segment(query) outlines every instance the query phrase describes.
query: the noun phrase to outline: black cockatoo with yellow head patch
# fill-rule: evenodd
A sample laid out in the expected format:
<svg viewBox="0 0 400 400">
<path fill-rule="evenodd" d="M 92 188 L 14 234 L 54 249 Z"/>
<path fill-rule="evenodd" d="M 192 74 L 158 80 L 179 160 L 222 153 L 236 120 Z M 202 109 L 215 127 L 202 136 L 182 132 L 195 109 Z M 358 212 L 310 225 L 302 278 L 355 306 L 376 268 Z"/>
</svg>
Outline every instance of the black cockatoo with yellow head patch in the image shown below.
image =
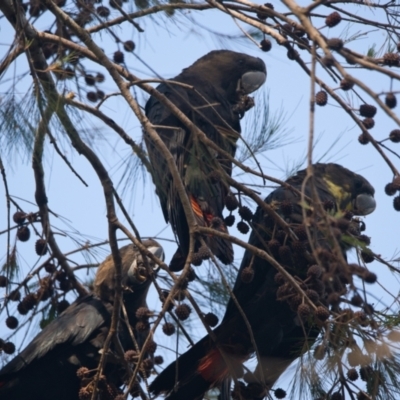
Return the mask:
<svg viewBox="0 0 400 400">
<path fill-rule="evenodd" d="M 346 260 L 346 251 L 356 242 L 360 233 L 357 220 L 351 221 L 351 217 L 367 215 L 375 210 L 374 189 L 365 178 L 339 165 L 318 163 L 313 166 L 312 174 L 308 176 L 305 169 L 287 180 L 286 184 L 274 190 L 265 200 L 269 210 L 258 207 L 251 223 L 253 228 L 249 241 L 251 245 L 264 252 L 265 257 L 246 249 L 233 290 L 234 300 L 230 299 L 222 322 L 214 331 L 216 343 L 207 335 L 160 373 L 149 388 L 155 394 L 165 393 L 168 400 L 189 399 L 202 399 L 205 392 L 213 387 L 222 387 L 221 400 L 229 399 L 229 391 L 223 383 L 233 377 L 240 379 L 243 375 L 243 364 L 257 351 L 259 363 L 253 375 L 254 382 L 237 386 L 236 398 L 254 398 L 261 399 L 290 364 L 312 345 L 322 328 L 323 319 L 329 317 L 328 298 L 331 293 L 346 293 L 347 285 L 352 282 L 351 269 Z M 259 383 L 259 395 L 253 393 Z M 304 291 L 299 293 L 294 281 Z M 315 305 L 311 307 L 303 294 Z M 278 262 L 285 273 L 277 267 Z"/>
</svg>

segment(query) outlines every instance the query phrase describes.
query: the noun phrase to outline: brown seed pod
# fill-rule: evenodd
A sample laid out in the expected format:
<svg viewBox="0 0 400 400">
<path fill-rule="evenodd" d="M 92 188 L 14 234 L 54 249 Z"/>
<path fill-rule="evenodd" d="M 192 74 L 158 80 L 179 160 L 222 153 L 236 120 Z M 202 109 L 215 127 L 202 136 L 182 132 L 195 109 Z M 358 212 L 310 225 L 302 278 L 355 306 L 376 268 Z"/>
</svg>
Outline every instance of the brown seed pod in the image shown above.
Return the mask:
<svg viewBox="0 0 400 400">
<path fill-rule="evenodd" d="M 299 240 L 307 240 L 307 234 L 306 227 L 303 225 L 299 225 L 293 230 L 295 234 Z"/>
<path fill-rule="evenodd" d="M 154 361 L 152 359 L 148 358 L 142 361 L 144 362 L 142 364 L 144 369 L 147 370 L 151 370 L 154 366 Z"/>
<path fill-rule="evenodd" d="M 203 258 L 198 253 L 194 253 L 192 256 L 191 264 L 194 266 L 200 266 L 202 264 Z"/>
<path fill-rule="evenodd" d="M 174 334 L 175 332 L 175 327 L 172 323 L 166 322 L 162 327 L 162 329 L 165 335 L 170 336 Z"/>
<path fill-rule="evenodd" d="M 10 329 L 16 329 L 18 326 L 18 320 L 17 318 L 13 316 L 8 316 L 6 320 L 6 326 Z"/>
<path fill-rule="evenodd" d="M 103 99 L 105 97 L 105 93 L 101 90 L 97 90 L 96 93 L 97 96 L 99 100 Z"/>
<path fill-rule="evenodd" d="M 385 104 L 391 109 L 395 108 L 397 104 L 397 99 L 394 93 L 391 92 L 387 94 L 385 98 Z"/>
<path fill-rule="evenodd" d="M 135 48 L 135 43 L 131 40 L 127 40 L 129 41 L 125 41 L 123 45 L 124 50 L 128 52 L 133 52 Z"/>
<path fill-rule="evenodd" d="M 225 225 L 228 227 L 234 226 L 233 225 L 235 221 L 235 216 L 233 215 L 228 215 L 228 216 L 224 218 Z"/>
<path fill-rule="evenodd" d="M 110 16 L 110 9 L 108 7 L 102 6 L 98 6 L 100 7 L 97 7 L 96 11 L 99 16 L 103 18 L 106 18 Z"/>
<path fill-rule="evenodd" d="M 372 376 L 374 372 L 371 366 L 360 367 L 360 376 L 361 380 L 366 381 Z"/>
<path fill-rule="evenodd" d="M 47 242 L 47 240 L 43 239 L 38 239 L 35 244 L 35 250 L 37 255 L 41 256 L 45 255 L 48 251 Z"/>
<path fill-rule="evenodd" d="M 374 119 L 372 118 L 366 118 L 362 120 L 362 122 L 365 128 L 368 129 L 372 129 L 374 127 L 375 123 Z"/>
<path fill-rule="evenodd" d="M 263 39 L 262 41 L 261 39 L 260 46 L 261 50 L 265 52 L 269 52 L 271 50 L 272 46 L 272 45 L 271 41 L 267 39 Z"/>
<path fill-rule="evenodd" d="M 342 394 L 338 391 L 333 393 L 332 394 L 330 398 L 330 400 L 344 400 Z"/>
<path fill-rule="evenodd" d="M 251 221 L 253 217 L 253 212 L 246 206 L 240 206 L 238 212 L 239 214 L 242 219 L 246 221 Z"/>
<path fill-rule="evenodd" d="M 325 24 L 329 27 L 333 27 L 337 25 L 341 22 L 342 18 L 340 14 L 339 13 L 335 11 L 327 16 L 325 20 Z"/>
<path fill-rule="evenodd" d="M 322 90 L 318 92 L 317 92 L 315 96 L 315 100 L 316 104 L 320 106 L 324 106 L 327 104 L 328 98 L 327 92 L 323 90 Z"/>
<path fill-rule="evenodd" d="M 191 282 L 195 280 L 196 278 L 196 274 L 193 268 L 189 267 L 189 270 L 186 276 L 188 282 Z"/>
<path fill-rule="evenodd" d="M 354 82 L 346 78 L 345 78 L 341 80 L 340 84 L 340 88 L 345 91 L 347 91 L 353 88 L 354 84 Z"/>
<path fill-rule="evenodd" d="M 367 134 L 365 133 L 361 133 L 358 138 L 359 143 L 363 145 L 369 144 L 370 140 Z"/>
<path fill-rule="evenodd" d="M 86 95 L 87 99 L 91 102 L 97 102 L 98 100 L 97 92 L 92 91 L 88 91 Z"/>
<path fill-rule="evenodd" d="M 57 271 L 56 267 L 53 263 L 49 262 L 44 265 L 44 267 L 45 271 L 51 274 Z"/>
<path fill-rule="evenodd" d="M 319 297 L 318 293 L 315 290 L 309 289 L 308 288 L 305 292 L 308 297 L 311 301 L 315 303 L 318 302 L 319 298 Z"/>
<path fill-rule="evenodd" d="M 363 304 L 363 300 L 361 296 L 357 294 L 353 295 L 350 301 L 353 306 L 355 306 L 359 307 Z"/>
<path fill-rule="evenodd" d="M 211 257 L 211 253 L 208 247 L 206 246 L 201 246 L 198 250 L 197 254 L 198 254 L 199 258 L 200 256 L 202 260 L 207 260 Z"/>
<path fill-rule="evenodd" d="M 396 196 L 393 200 L 393 206 L 396 211 L 400 211 L 400 196 Z"/>
<path fill-rule="evenodd" d="M 152 340 L 151 340 L 147 343 L 146 347 L 146 351 L 150 353 L 150 354 L 154 354 L 157 348 L 157 343 Z"/>
<path fill-rule="evenodd" d="M 14 353 L 16 348 L 15 347 L 14 343 L 10 342 L 7 342 L 3 344 L 2 349 L 4 353 L 8 354 L 12 354 Z"/>
<path fill-rule="evenodd" d="M 158 355 L 154 357 L 154 363 L 155 365 L 159 365 L 163 364 L 164 360 L 162 356 L 160 355 Z"/>
<path fill-rule="evenodd" d="M 22 226 L 18 228 L 17 233 L 17 237 L 21 242 L 25 242 L 29 240 L 30 236 L 30 230 L 28 226 Z"/>
<path fill-rule="evenodd" d="M 214 327 L 218 324 L 219 320 L 217 316 L 214 313 L 210 312 L 206 314 L 205 313 L 204 318 L 205 321 L 210 327 Z"/>
<path fill-rule="evenodd" d="M 248 233 L 250 229 L 248 224 L 246 222 L 242 221 L 241 221 L 237 223 L 237 228 L 239 232 L 243 234 L 247 234 Z"/>
<path fill-rule="evenodd" d="M 359 375 L 356 369 L 354 368 L 352 368 L 347 371 L 347 378 L 352 381 L 356 381 L 359 377 Z"/>
<path fill-rule="evenodd" d="M 369 271 L 365 271 L 367 272 L 363 275 L 363 278 L 364 282 L 371 284 L 375 283 L 377 280 L 377 275 L 374 273 Z"/>
<path fill-rule="evenodd" d="M 374 313 L 374 308 L 372 304 L 370 304 L 366 303 L 365 305 L 364 303 L 363 309 L 366 314 L 371 315 Z"/>
<path fill-rule="evenodd" d="M 279 388 L 275 389 L 275 390 L 274 394 L 277 399 L 282 399 L 286 397 L 286 391 L 280 388 Z"/>
<path fill-rule="evenodd" d="M 334 66 L 335 59 L 334 58 L 332 55 L 327 55 L 321 58 L 321 64 L 328 68 L 330 68 Z"/>
<path fill-rule="evenodd" d="M 400 141 L 400 129 L 394 129 L 396 130 L 392 130 L 389 135 L 389 139 L 394 143 L 399 143 Z"/>
<path fill-rule="evenodd" d="M 343 47 L 343 40 L 338 38 L 330 38 L 332 39 L 328 39 L 327 42 L 328 47 L 332 50 L 337 51 L 341 50 Z"/>
<path fill-rule="evenodd" d="M 300 317 L 305 318 L 309 317 L 311 314 L 311 309 L 309 305 L 305 304 L 300 304 L 297 309 L 297 311 L 300 316 Z"/>
<path fill-rule="evenodd" d="M 257 18 L 264 20 L 268 18 L 268 14 L 264 11 L 263 10 L 259 10 L 256 15 L 257 15 Z M 269 8 L 273 10 L 274 8 L 272 4 L 268 3 L 264 4 L 264 7 Z"/>
<path fill-rule="evenodd" d="M 299 54 L 298 51 L 293 48 L 289 48 L 287 52 L 287 55 L 288 59 L 293 60 L 295 60 L 299 58 Z"/>
<path fill-rule="evenodd" d="M 149 317 L 153 315 L 153 313 L 146 307 L 139 307 L 136 311 L 135 316 L 136 314 L 136 318 L 141 319 L 148 319 Z"/>
<path fill-rule="evenodd" d="M 189 316 L 191 312 L 191 309 L 189 305 L 185 303 L 178 305 L 175 309 L 175 313 L 178 318 L 179 319 L 183 321 L 187 319 Z"/>
<path fill-rule="evenodd" d="M 313 279 L 317 279 L 321 278 L 322 274 L 324 273 L 324 269 L 318 265 L 311 265 L 307 271 L 307 276 L 313 278 Z"/>
<path fill-rule="evenodd" d="M 22 302 L 27 309 L 29 311 L 33 309 L 38 303 L 38 299 L 37 295 L 33 293 L 28 293 L 22 300 Z"/>
<path fill-rule="evenodd" d="M 141 320 L 136 323 L 135 327 L 138 332 L 145 332 L 149 330 L 150 329 L 150 325 L 147 320 Z"/>
<path fill-rule="evenodd" d="M 361 116 L 365 117 L 372 118 L 374 117 L 377 111 L 377 109 L 375 106 L 367 104 L 362 104 L 360 107 L 359 111 Z"/>
<path fill-rule="evenodd" d="M 95 77 L 94 76 L 90 74 L 86 74 L 84 78 L 86 83 L 88 86 L 92 86 L 95 85 L 96 81 Z"/>
<path fill-rule="evenodd" d="M 249 283 L 253 281 L 254 275 L 254 271 L 252 267 L 250 265 L 242 270 L 240 277 L 243 283 Z"/>
<path fill-rule="evenodd" d="M 268 14 L 267 14 L 262 10 L 258 10 L 260 11 L 257 11 L 256 15 L 258 19 L 262 20 L 266 20 L 264 19 L 268 18 Z"/>
<path fill-rule="evenodd" d="M 326 321 L 329 317 L 330 314 L 329 313 L 328 309 L 322 306 L 318 306 L 315 311 L 315 315 L 318 319 L 322 321 Z"/>
<path fill-rule="evenodd" d="M 370 263 L 374 261 L 374 256 L 372 252 L 367 250 L 363 250 L 362 252 L 361 250 L 361 257 L 365 263 Z"/>
<path fill-rule="evenodd" d="M 391 67 L 394 66 L 399 66 L 400 62 L 400 56 L 396 53 L 385 53 L 383 57 L 383 64 Z"/>
<path fill-rule="evenodd" d="M 97 72 L 99 73 L 97 73 L 95 78 L 96 82 L 101 83 L 105 81 L 105 77 L 103 73 Z"/>
<path fill-rule="evenodd" d="M 81 380 L 85 378 L 89 373 L 89 369 L 86 367 L 80 367 L 77 371 L 77 377 Z"/>
<path fill-rule="evenodd" d="M 124 358 L 127 362 L 131 363 L 135 363 L 137 362 L 139 357 L 139 353 L 135 350 L 134 350 L 130 349 L 132 350 L 127 350 L 124 354 Z"/>
<path fill-rule="evenodd" d="M 239 204 L 235 196 L 230 194 L 225 197 L 225 207 L 226 207 L 228 211 L 233 211 L 238 208 Z"/>
<path fill-rule="evenodd" d="M 115 51 L 113 55 L 113 59 L 115 63 L 123 63 L 124 61 L 124 53 L 118 50 L 119 51 Z M 110 1 L 114 1 L 116 0 L 112 0 Z"/>
<path fill-rule="evenodd" d="M 19 225 L 25 222 L 26 218 L 26 213 L 25 213 L 21 211 L 18 211 L 13 214 L 13 221 Z"/>
<path fill-rule="evenodd" d="M 160 297 L 160 300 L 163 304 L 164 307 L 164 303 L 168 297 L 170 292 L 166 290 L 162 290 Z M 171 301 L 170 301 L 168 305 L 167 311 L 171 311 L 173 309 L 174 305 Z"/>
<path fill-rule="evenodd" d="M 93 390 L 92 386 L 88 385 L 88 386 L 80 388 L 78 395 L 79 399 L 80 400 L 89 400 L 92 396 Z"/>
</svg>

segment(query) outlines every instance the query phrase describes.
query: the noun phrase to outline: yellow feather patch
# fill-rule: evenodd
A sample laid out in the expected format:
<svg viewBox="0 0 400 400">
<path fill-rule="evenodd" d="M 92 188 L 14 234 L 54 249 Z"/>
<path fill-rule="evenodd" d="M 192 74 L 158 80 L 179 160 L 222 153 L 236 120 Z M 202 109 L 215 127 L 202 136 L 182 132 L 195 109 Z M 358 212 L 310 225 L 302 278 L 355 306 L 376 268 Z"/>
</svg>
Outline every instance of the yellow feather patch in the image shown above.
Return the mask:
<svg viewBox="0 0 400 400">
<path fill-rule="evenodd" d="M 322 178 L 326 184 L 327 187 L 330 192 L 334 197 L 336 200 L 337 205 L 338 209 L 342 211 L 345 210 L 351 210 L 352 208 L 351 196 L 350 192 L 349 194 L 350 188 L 348 184 L 337 185 L 332 182 L 323 176 Z M 344 203 L 345 207 L 343 208 Z"/>
</svg>

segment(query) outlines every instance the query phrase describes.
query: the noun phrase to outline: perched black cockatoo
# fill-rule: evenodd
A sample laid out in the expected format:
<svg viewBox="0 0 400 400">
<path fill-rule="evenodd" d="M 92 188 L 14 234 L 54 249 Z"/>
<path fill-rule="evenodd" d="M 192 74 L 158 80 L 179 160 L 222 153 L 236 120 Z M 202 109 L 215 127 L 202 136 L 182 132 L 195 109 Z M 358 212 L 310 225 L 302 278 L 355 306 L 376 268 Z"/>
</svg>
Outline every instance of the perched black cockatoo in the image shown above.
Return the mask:
<svg viewBox="0 0 400 400">
<path fill-rule="evenodd" d="M 56 319 L 44 328 L 21 353 L 8 363 L 0 372 L 0 398 L 6 400 L 78 400 L 80 390 L 86 390 L 90 397 L 90 387 L 83 388 L 93 378 L 99 363 L 102 349 L 110 327 L 113 305 L 115 282 L 115 270 L 112 257 L 108 256 L 99 267 L 94 284 L 94 292 L 74 302 Z M 151 282 L 141 254 L 134 245 L 130 244 L 121 248 L 122 268 L 123 299 L 129 318 L 130 325 L 134 327 L 137 321 L 135 313 L 138 308 L 146 306 L 146 297 Z M 107 356 L 104 371 L 107 380 L 99 386 L 100 390 L 117 390 L 127 377 L 122 360 L 123 357 L 112 342 Z M 128 331 L 125 320 L 121 318 L 118 335 L 119 340 L 124 350 L 135 349 Z M 154 240 L 146 240 L 142 242 L 151 253 L 162 260 L 164 256 L 163 248 Z M 77 371 L 80 367 L 86 367 L 89 371 L 82 381 L 78 378 Z M 140 332 L 136 339 L 139 344 L 143 342 L 143 337 L 149 332 Z M 148 265 L 156 271 L 158 267 L 148 258 Z"/>
<path fill-rule="evenodd" d="M 266 67 L 261 59 L 244 54 L 226 50 L 211 51 L 170 81 L 165 81 L 156 88 L 165 96 L 209 138 L 223 150 L 234 156 L 240 132 L 240 119 L 251 100 L 247 95 L 260 87 L 266 79 Z M 208 147 L 175 116 L 171 111 L 152 95 L 145 106 L 146 114 L 172 155 L 187 192 L 197 223 L 201 226 L 212 226 L 217 229 L 227 232 L 222 216 L 225 200 L 229 187 L 223 179 L 223 172 L 231 175 L 232 163 L 222 155 Z M 182 204 L 168 168 L 165 155 L 156 147 L 149 134 L 145 131 L 144 136 L 152 168 L 152 175 L 166 221 L 170 223 L 177 238 L 179 247 L 170 264 L 171 270 L 178 271 L 183 268 L 188 252 L 190 239 L 188 225 Z M 230 242 L 214 237 L 205 239 L 209 248 L 225 265 L 233 262 L 233 250 Z M 200 245 L 196 243 L 196 251 Z"/>
<path fill-rule="evenodd" d="M 303 201 L 299 194 L 290 187 L 282 186 L 272 192 L 264 201 L 276 212 L 275 217 L 258 207 L 252 221 L 253 230 L 248 243 L 267 252 L 299 281 L 321 311 L 328 313 L 328 294 L 334 292 L 345 293 L 347 284 L 351 282 L 352 276 L 341 262 L 345 263 L 346 251 L 354 241 L 345 239 L 359 234 L 359 221 L 350 221 L 351 216 L 364 216 L 375 210 L 374 190 L 367 180 L 339 165 L 318 163 L 313 166 L 313 178 L 306 181 L 304 189 L 305 197 Z M 270 388 L 292 361 L 299 357 L 317 337 L 321 328 L 317 317 L 310 314 L 303 320 L 299 313 L 299 308 L 303 301 L 289 281 L 267 261 L 246 250 L 240 268 L 233 292 L 249 323 L 261 361 L 254 374 L 254 379 L 262 383 L 264 388 Z M 190 399 L 202 399 L 205 392 L 212 387 L 220 386 L 229 377 L 241 378 L 243 371 L 242 365 L 255 351 L 247 326 L 234 301 L 230 299 L 222 323 L 215 329 L 216 343 L 207 335 L 162 372 L 149 387 L 154 394 L 167 393 L 167 400 Z M 305 169 L 286 181 L 291 186 L 301 192 L 306 173 Z M 244 398 L 263 398 L 267 389 L 252 397 L 246 397 L 247 386 L 239 386 Z M 312 201 L 314 186 L 319 198 L 319 205 Z M 343 234 L 335 248 L 332 230 L 335 237 Z M 286 230 L 276 217 L 278 216 L 288 224 Z M 223 390 L 221 398 L 225 400 L 228 392 Z"/>
</svg>

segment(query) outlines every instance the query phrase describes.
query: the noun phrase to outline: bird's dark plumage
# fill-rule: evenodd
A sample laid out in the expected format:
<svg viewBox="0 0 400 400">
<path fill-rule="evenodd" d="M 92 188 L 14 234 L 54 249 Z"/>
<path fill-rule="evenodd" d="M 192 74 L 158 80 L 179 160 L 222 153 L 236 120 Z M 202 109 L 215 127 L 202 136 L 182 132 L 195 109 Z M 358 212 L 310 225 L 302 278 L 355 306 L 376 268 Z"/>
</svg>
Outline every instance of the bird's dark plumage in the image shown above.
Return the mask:
<svg viewBox="0 0 400 400">
<path fill-rule="evenodd" d="M 333 284 L 335 291 L 346 288 L 339 270 L 332 271 L 336 264 L 340 269 L 340 257 L 346 257 L 347 244 L 339 241 L 339 254 L 335 253 L 335 247 L 324 222 L 325 214 L 321 206 L 328 207 L 333 220 L 348 210 L 355 215 L 367 215 L 375 209 L 374 189 L 364 178 L 336 164 L 314 164 L 313 169 L 313 178 L 305 182 L 306 171 L 301 171 L 286 181 L 296 190 L 283 186 L 273 191 L 264 201 L 299 235 L 298 240 L 290 236 L 272 216 L 259 206 L 252 221 L 253 229 L 248 243 L 273 256 L 292 275 L 305 280 L 309 267 L 317 262 L 325 271 L 333 273 L 332 282 L 325 283 L 325 287 L 319 290 L 318 305 L 326 306 L 326 298 Z M 283 297 L 281 292 L 282 282 L 276 281 L 277 270 L 267 261 L 246 250 L 233 291 L 250 325 L 261 361 L 255 372 L 255 379 L 268 387 L 272 386 L 289 364 L 305 351 L 305 346 L 316 339 L 320 331 L 319 324 L 302 321 L 297 312 L 298 303 L 291 302 L 286 298 L 294 298 L 297 293 L 288 283 Z M 234 375 L 240 379 L 243 364 L 255 351 L 247 326 L 234 301 L 230 299 L 222 323 L 215 329 L 216 343 L 206 336 L 169 366 L 157 377 L 150 387 L 154 394 L 167 393 L 168 400 L 201 398 L 209 388 L 220 385 L 228 377 Z M 321 259 L 316 262 L 307 235 L 302 228 L 306 222 L 316 251 L 327 251 L 332 258 L 328 261 Z M 253 279 L 246 283 L 243 274 L 244 269 L 250 267 L 254 274 Z M 314 186 L 320 199 L 320 206 L 308 199 L 313 199 Z M 297 191 L 301 191 L 304 182 L 305 201 L 302 201 Z M 285 252 L 280 250 L 286 246 Z"/>
<path fill-rule="evenodd" d="M 103 346 L 109 330 L 112 315 L 115 284 L 113 259 L 109 255 L 98 269 L 94 284 L 94 292 L 74 302 L 56 319 L 43 329 L 22 352 L 0 370 L 0 399 L 11 400 L 77 400 L 81 383 L 76 372 L 82 366 L 92 370 L 97 368 Z M 129 323 L 134 326 L 137 320 L 135 314 L 137 308 L 146 306 L 147 291 L 151 282 L 144 266 L 141 254 L 135 246 L 131 244 L 121 248 L 123 289 L 123 299 L 129 318 Z M 116 387 L 122 385 L 125 374 L 121 357 L 112 343 L 104 372 L 108 383 Z M 120 320 L 118 336 L 124 350 L 134 349 L 125 320 Z M 161 260 L 164 256 L 162 248 L 155 240 L 147 240 L 142 243 Z M 142 332 L 140 337 L 136 338 L 139 343 L 143 343 L 146 332 Z M 155 264 L 149 261 L 150 268 Z"/>
<path fill-rule="evenodd" d="M 169 99 L 187 117 L 223 150 L 233 157 L 236 149 L 236 142 L 240 133 L 240 119 L 246 109 L 242 109 L 242 105 L 248 94 L 254 91 L 264 83 L 266 75 L 265 64 L 261 59 L 227 50 L 211 51 L 174 78 L 159 85 L 156 89 Z M 146 114 L 172 155 L 187 192 L 197 223 L 202 226 L 210 226 L 213 218 L 221 218 L 228 187 L 223 178 L 215 180 L 215 175 L 231 174 L 231 162 L 213 150 L 204 145 L 173 113 L 152 95 L 145 106 Z M 144 136 L 152 168 L 153 178 L 166 221 L 170 223 L 179 243 L 179 248 L 170 265 L 171 269 L 176 271 L 183 268 L 189 246 L 189 231 L 182 204 L 167 167 L 166 156 L 157 149 L 149 134 L 145 131 Z M 213 252 L 225 265 L 233 262 L 233 252 L 231 243 L 218 238 L 214 238 L 207 243 Z M 227 232 L 226 226 L 222 222 L 219 229 Z"/>
</svg>

